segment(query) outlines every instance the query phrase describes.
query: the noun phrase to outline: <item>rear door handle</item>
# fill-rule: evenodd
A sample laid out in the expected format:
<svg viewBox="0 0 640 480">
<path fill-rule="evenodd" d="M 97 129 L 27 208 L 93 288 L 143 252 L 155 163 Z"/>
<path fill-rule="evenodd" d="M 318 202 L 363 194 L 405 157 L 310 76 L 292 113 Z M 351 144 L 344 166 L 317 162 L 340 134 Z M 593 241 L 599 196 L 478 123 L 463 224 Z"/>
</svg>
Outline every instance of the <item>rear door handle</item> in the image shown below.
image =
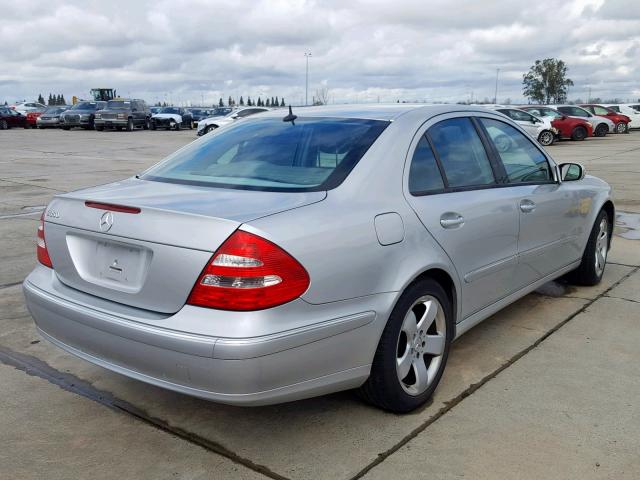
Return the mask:
<svg viewBox="0 0 640 480">
<path fill-rule="evenodd" d="M 520 203 L 520 210 L 524 213 L 529 213 L 533 212 L 536 208 L 536 204 L 532 201 L 528 199 L 523 199 Z"/>
<path fill-rule="evenodd" d="M 464 224 L 464 220 L 463 216 L 455 212 L 445 212 L 440 218 L 440 223 L 443 228 L 448 229 L 456 228 L 460 227 Z"/>
</svg>

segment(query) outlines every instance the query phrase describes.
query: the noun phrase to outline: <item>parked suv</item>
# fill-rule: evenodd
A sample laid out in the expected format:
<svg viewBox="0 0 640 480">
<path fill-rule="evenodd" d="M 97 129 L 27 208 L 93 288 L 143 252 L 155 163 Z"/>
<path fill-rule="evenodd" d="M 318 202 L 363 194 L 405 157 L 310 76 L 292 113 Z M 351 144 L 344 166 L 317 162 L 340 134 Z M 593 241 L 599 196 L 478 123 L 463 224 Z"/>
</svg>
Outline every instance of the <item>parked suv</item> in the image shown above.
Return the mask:
<svg viewBox="0 0 640 480">
<path fill-rule="evenodd" d="M 112 127 L 119 131 L 124 127 L 127 131 L 131 131 L 136 127 L 141 127 L 146 130 L 150 128 L 151 111 L 144 100 L 136 99 L 123 99 L 119 98 L 107 102 L 106 108 L 97 112 L 95 116 L 95 126 L 97 131 L 102 131 L 106 128 Z"/>
<path fill-rule="evenodd" d="M 549 118 L 553 126 L 558 131 L 557 135 L 559 139 L 583 140 L 593 135 L 593 127 L 589 122 L 580 118 L 569 117 L 552 108 L 544 106 L 522 106 L 521 109 L 541 118 Z"/>
<path fill-rule="evenodd" d="M 592 114 L 608 118 L 615 124 L 615 133 L 629 133 L 629 126 L 630 118 L 626 115 L 616 112 L 612 109 L 600 105 L 590 104 L 580 105 Z"/>
<path fill-rule="evenodd" d="M 107 102 L 101 101 L 81 101 L 65 112 L 60 115 L 60 125 L 65 130 L 69 130 L 74 127 L 81 127 L 85 129 L 94 129 L 95 112 L 104 108 L 105 108 Z"/>
</svg>

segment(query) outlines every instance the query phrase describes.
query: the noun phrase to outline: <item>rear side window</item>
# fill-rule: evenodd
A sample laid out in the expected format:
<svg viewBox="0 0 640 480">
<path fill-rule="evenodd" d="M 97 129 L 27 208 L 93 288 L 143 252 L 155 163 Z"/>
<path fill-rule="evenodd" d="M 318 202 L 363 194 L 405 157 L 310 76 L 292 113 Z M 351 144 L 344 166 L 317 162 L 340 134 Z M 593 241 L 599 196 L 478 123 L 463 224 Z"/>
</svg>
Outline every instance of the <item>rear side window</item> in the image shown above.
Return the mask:
<svg viewBox="0 0 640 480">
<path fill-rule="evenodd" d="M 433 152 L 424 135 L 420 140 L 417 146 L 412 159 L 409 175 L 409 190 L 411 194 L 418 195 L 445 189 L 444 184 Z"/>
<path fill-rule="evenodd" d="M 431 127 L 427 133 L 431 140 L 442 165 L 446 178 L 449 187 L 455 188 L 488 185 L 495 183 L 492 168 L 483 145 L 470 119 L 466 118 L 455 118 L 440 122 Z"/>
<path fill-rule="evenodd" d="M 181 149 L 161 163 L 147 171 L 143 179 L 229 188 L 274 191 L 309 191 L 328 190 L 340 184 L 390 122 L 375 120 L 328 118 L 298 118 L 294 122 L 283 122 L 282 117 L 247 120 L 209 135 Z"/>
<path fill-rule="evenodd" d="M 480 120 L 487 132 L 490 139 L 496 148 L 504 166 L 510 183 L 542 183 L 554 180 L 546 158 L 542 153 L 526 136 L 510 125 L 496 120 L 481 118 Z"/>
</svg>

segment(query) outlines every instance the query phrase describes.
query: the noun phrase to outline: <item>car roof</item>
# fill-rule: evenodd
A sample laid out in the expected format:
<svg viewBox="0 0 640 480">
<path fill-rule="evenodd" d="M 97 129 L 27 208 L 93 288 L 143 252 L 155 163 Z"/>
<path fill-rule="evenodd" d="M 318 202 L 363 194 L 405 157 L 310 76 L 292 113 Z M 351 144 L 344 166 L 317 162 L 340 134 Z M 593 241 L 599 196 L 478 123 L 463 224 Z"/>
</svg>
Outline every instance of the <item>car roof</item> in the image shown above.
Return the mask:
<svg viewBox="0 0 640 480">
<path fill-rule="evenodd" d="M 358 104 L 336 105 L 305 107 L 292 107 L 293 114 L 298 116 L 311 117 L 324 117 L 355 118 L 392 121 L 407 113 L 420 110 L 427 116 L 433 116 L 446 113 L 466 111 L 469 112 L 482 112 L 488 109 L 478 106 L 472 106 L 453 104 L 439 104 L 435 105 L 425 104 L 399 104 Z M 261 117 L 272 117 L 283 116 L 288 113 L 288 109 L 279 108 L 260 114 Z"/>
</svg>

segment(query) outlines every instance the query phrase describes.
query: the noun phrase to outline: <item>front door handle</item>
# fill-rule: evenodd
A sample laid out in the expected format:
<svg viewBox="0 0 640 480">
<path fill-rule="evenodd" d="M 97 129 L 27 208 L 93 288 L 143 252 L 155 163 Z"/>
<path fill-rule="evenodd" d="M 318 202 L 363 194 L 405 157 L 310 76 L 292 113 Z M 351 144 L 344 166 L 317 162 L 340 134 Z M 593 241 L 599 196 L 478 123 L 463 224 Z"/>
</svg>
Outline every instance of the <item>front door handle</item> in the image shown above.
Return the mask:
<svg viewBox="0 0 640 480">
<path fill-rule="evenodd" d="M 523 199 L 520 203 L 520 210 L 524 213 L 529 213 L 533 212 L 536 208 L 536 204 L 532 201 L 528 199 Z"/>
<path fill-rule="evenodd" d="M 440 218 L 440 223 L 443 228 L 448 229 L 461 227 L 464 223 L 464 217 L 458 213 L 454 212 L 445 212 Z"/>
</svg>

